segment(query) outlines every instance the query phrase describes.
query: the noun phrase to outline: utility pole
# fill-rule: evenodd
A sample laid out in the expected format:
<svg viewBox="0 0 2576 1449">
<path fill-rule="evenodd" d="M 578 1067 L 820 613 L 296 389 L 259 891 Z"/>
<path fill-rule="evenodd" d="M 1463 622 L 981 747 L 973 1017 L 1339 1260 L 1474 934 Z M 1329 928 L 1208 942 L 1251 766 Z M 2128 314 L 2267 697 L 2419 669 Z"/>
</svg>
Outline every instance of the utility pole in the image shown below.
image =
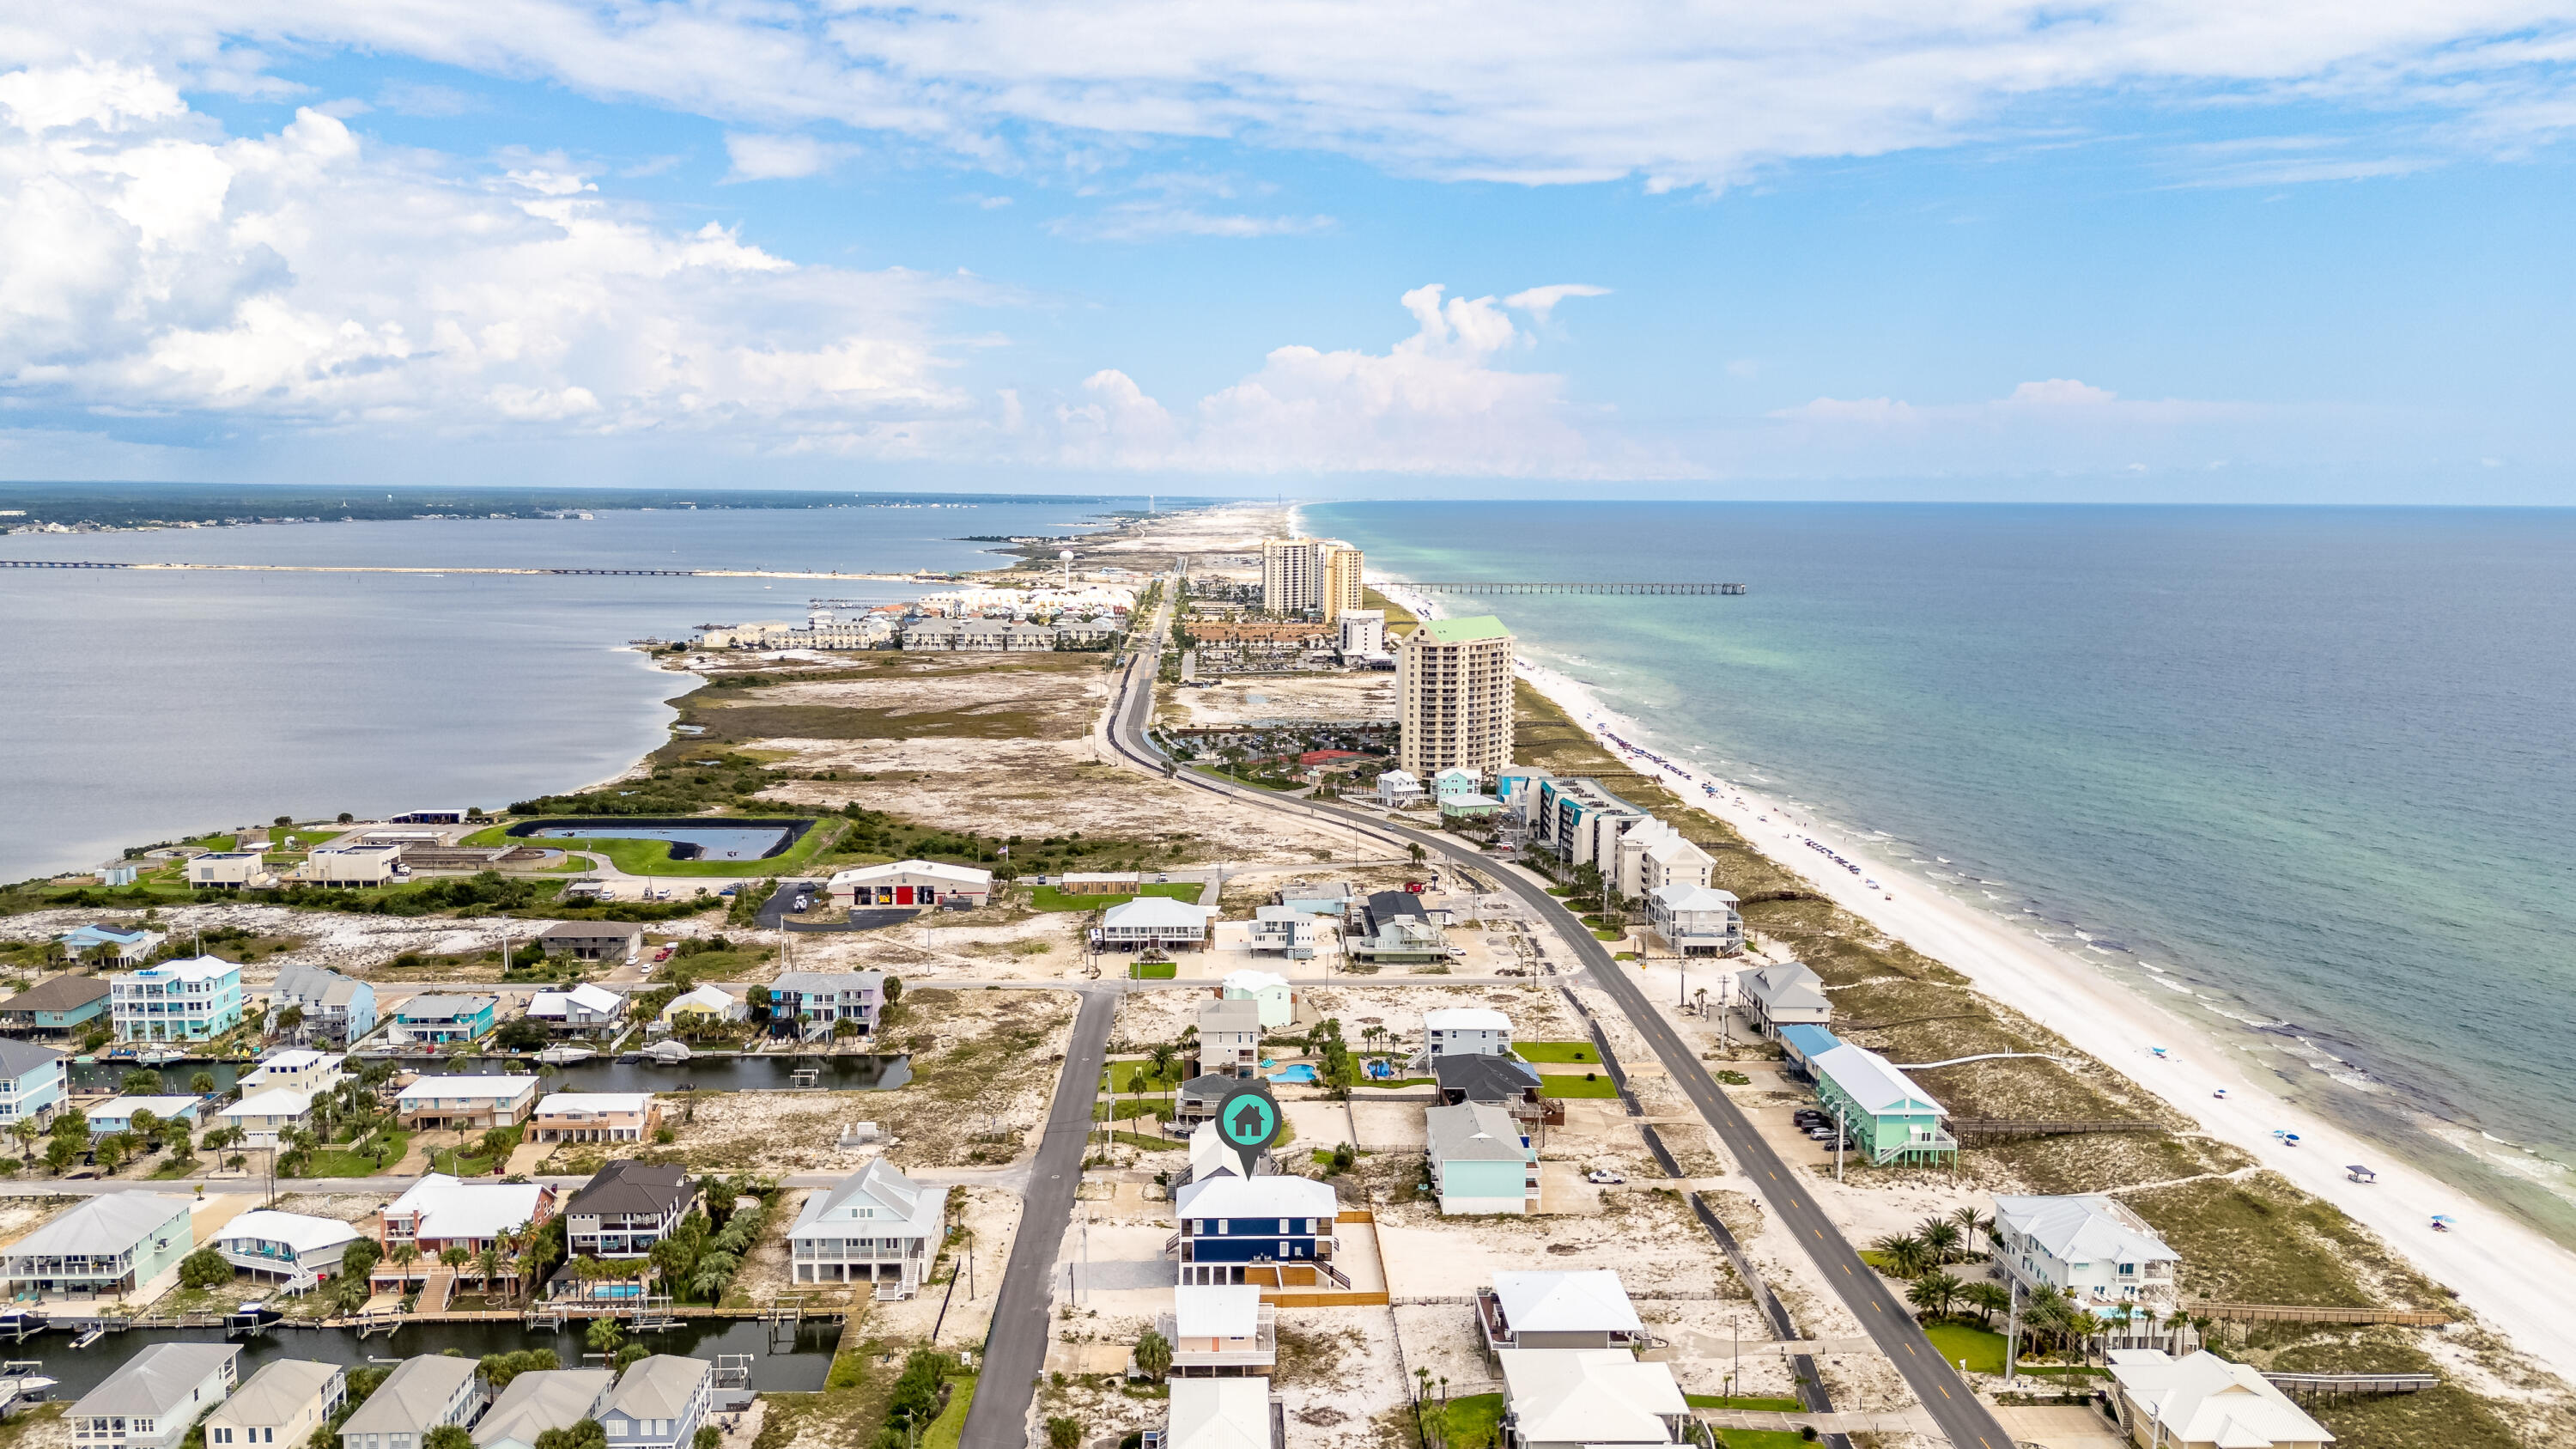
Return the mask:
<svg viewBox="0 0 2576 1449">
<path fill-rule="evenodd" d="M 2009 1387 L 2015 1382 L 2017 1371 L 2018 1330 L 2022 1291 L 2019 1281 L 2008 1277 L 2009 1296 L 2008 1323 L 2006 1338 L 2004 1376 L 2005 1385 Z"/>
</svg>

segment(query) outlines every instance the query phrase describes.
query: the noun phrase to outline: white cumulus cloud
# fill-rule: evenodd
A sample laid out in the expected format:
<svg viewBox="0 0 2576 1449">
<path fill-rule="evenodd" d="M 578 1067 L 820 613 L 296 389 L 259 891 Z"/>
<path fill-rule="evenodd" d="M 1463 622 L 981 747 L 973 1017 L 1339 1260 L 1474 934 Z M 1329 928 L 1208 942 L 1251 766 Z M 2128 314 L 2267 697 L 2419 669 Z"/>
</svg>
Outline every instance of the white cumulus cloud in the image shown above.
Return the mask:
<svg viewBox="0 0 2576 1449">
<path fill-rule="evenodd" d="M 971 281 L 793 265 L 714 222 L 681 232 L 608 202 L 559 160 L 527 157 L 504 169 L 464 168 L 441 156 L 367 146 L 339 120 L 310 108 L 270 135 L 228 137 L 150 70 L 78 63 L 0 75 L 0 390 L 24 411 L 260 418 L 291 425 L 455 429 L 534 426 L 607 433 L 676 428 L 739 433 L 755 442 L 881 437 L 890 423 L 947 419 L 967 408 L 925 319 L 945 299 L 977 290 Z"/>
</svg>

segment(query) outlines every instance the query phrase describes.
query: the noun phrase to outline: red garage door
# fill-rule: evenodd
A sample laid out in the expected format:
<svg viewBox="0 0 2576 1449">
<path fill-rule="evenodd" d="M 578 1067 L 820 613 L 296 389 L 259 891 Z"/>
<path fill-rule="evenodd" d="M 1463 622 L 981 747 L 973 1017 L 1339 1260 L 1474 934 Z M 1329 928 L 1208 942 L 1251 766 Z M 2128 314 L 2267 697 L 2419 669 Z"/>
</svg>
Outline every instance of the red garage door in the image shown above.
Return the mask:
<svg viewBox="0 0 2576 1449">
<path fill-rule="evenodd" d="M 909 886 L 897 886 L 895 890 L 895 904 L 913 904 L 913 888 Z"/>
</svg>

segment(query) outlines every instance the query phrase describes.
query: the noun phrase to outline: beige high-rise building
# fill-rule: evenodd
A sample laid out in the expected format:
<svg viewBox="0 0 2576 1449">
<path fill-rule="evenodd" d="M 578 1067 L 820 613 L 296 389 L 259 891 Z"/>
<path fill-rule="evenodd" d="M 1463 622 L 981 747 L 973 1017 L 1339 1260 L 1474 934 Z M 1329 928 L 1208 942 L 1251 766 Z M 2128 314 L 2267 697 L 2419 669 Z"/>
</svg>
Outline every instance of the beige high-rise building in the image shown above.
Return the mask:
<svg viewBox="0 0 2576 1449">
<path fill-rule="evenodd" d="M 1399 766 L 1423 779 L 1452 766 L 1488 776 L 1511 765 L 1514 740 L 1514 639 L 1495 616 L 1424 621 L 1396 647 L 1400 725 Z"/>
<path fill-rule="evenodd" d="M 1343 612 L 1361 609 L 1364 603 L 1363 569 L 1364 557 L 1362 550 L 1338 543 L 1327 543 L 1323 563 L 1320 607 L 1327 624 L 1336 621 Z"/>
<path fill-rule="evenodd" d="M 1326 623 L 1335 620 L 1342 611 L 1361 607 L 1363 599 L 1362 570 L 1364 559 L 1362 552 L 1334 539 L 1265 540 L 1263 559 L 1263 608 L 1279 614 L 1319 611 Z"/>
<path fill-rule="evenodd" d="M 1315 541 L 1300 538 L 1287 540 L 1265 540 L 1263 547 L 1263 587 L 1262 606 L 1266 611 L 1283 614 L 1300 612 L 1317 606 L 1318 587 Z"/>
</svg>

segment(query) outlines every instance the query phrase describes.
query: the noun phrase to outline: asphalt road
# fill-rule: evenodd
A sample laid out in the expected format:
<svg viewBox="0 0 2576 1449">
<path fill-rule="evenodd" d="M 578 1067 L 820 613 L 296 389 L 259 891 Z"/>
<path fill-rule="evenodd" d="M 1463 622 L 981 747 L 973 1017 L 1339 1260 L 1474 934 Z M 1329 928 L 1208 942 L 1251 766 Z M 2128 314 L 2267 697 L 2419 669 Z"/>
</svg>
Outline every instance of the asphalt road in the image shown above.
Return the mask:
<svg viewBox="0 0 2576 1449">
<path fill-rule="evenodd" d="M 1047 1123 L 1024 1196 L 1023 1211 L 995 1307 L 976 1392 L 963 1427 L 960 1449 L 1025 1449 L 1030 1441 L 1026 1422 L 1051 1335 L 1052 1271 L 1071 1217 L 1108 1040 L 1120 994 L 1114 990 L 1085 990 Z"/>
<path fill-rule="evenodd" d="M 1594 982 L 1615 1000 L 1765 1198 L 1776 1218 L 1792 1231 L 1876 1344 L 1900 1372 L 1955 1449 L 2013 1449 L 2015 1442 L 1930 1343 L 1913 1317 L 1823 1211 L 1795 1170 L 1788 1167 L 1708 1078 L 1694 1053 L 1587 928 L 1538 882 L 1434 833 L 1417 831 L 1313 801 L 1284 801 L 1259 790 L 1230 786 L 1184 770 L 1175 777 L 1194 786 L 1268 808 L 1361 820 L 1370 832 L 1482 869 L 1572 943 Z M 1143 737 L 1160 649 L 1150 645 L 1135 653 L 1112 713 L 1111 744 L 1133 764 L 1159 773 L 1164 763 Z"/>
</svg>

